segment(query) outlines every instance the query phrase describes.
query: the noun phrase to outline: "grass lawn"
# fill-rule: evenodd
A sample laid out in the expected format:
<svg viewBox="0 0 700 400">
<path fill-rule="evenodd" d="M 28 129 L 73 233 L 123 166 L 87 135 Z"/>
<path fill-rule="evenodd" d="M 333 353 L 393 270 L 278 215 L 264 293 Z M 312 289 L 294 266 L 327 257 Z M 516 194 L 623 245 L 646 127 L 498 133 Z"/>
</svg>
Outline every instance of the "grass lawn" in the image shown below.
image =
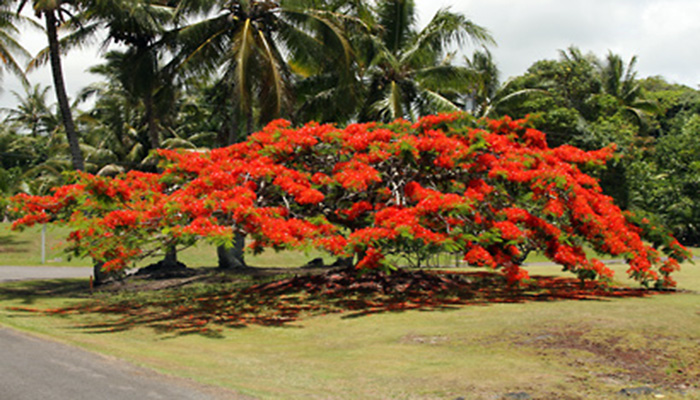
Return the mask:
<svg viewBox="0 0 700 400">
<path fill-rule="evenodd" d="M 20 232 L 10 230 L 10 223 L 0 223 L 0 265 L 23 266 L 36 266 L 41 265 L 41 226 L 32 227 Z M 63 251 L 70 229 L 63 227 L 57 227 L 47 226 L 46 231 L 45 261 L 47 266 L 81 266 L 92 267 L 91 259 L 69 258 Z M 294 252 L 290 251 L 278 252 L 270 251 L 260 255 L 250 255 L 245 259 L 251 266 L 264 267 L 272 267 L 283 266 L 298 267 L 317 257 L 321 257 L 328 262 L 332 262 L 332 258 L 318 252 Z M 178 259 L 189 267 L 217 266 L 216 250 L 213 246 L 203 243 L 178 253 Z M 136 267 L 142 267 L 160 260 L 159 256 L 140 261 Z"/>
<path fill-rule="evenodd" d="M 666 399 L 700 399 L 700 268 L 687 263 L 677 276 L 681 292 L 638 297 L 573 300 L 494 302 L 429 309 L 378 313 L 367 315 L 348 312 L 308 316 L 281 326 L 246 325 L 238 328 L 223 327 L 214 335 L 173 333 L 157 329 L 151 324 L 134 324 L 124 329 L 115 329 L 123 315 L 90 313 L 46 314 L 19 311 L 12 307 L 55 308 L 97 299 L 140 302 L 171 296 L 195 299 L 205 288 L 177 289 L 149 294 L 88 294 L 85 280 L 6 283 L 0 286 L 0 323 L 105 354 L 116 356 L 169 374 L 192 378 L 202 383 L 226 387 L 254 397 L 269 399 L 496 399 L 508 393 L 526 392 L 534 399 L 615 399 L 621 389 L 648 386 L 659 390 Z M 556 267 L 531 267 L 531 274 L 558 275 Z M 625 266 L 614 266 L 620 276 Z"/>
</svg>

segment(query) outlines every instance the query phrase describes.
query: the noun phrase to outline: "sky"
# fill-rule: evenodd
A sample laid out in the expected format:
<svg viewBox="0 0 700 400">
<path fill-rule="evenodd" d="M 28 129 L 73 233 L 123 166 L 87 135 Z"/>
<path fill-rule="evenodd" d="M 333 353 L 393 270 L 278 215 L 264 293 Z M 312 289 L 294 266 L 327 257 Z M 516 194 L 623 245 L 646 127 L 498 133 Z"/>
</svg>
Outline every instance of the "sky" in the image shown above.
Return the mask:
<svg viewBox="0 0 700 400">
<path fill-rule="evenodd" d="M 700 83 L 700 25 L 697 18 L 700 14 L 700 1 L 694 0 L 416 0 L 421 18 L 430 18 L 439 8 L 450 7 L 452 11 L 462 13 L 475 23 L 488 29 L 498 44 L 491 50 L 502 74 L 502 81 L 511 76 L 522 74 L 537 60 L 558 58 L 558 52 L 574 44 L 585 53 L 592 52 L 601 58 L 611 51 L 622 56 L 626 62 L 635 54 L 638 59 L 636 67 L 639 77 L 662 75 L 670 82 L 678 83 L 697 88 Z"/>
<path fill-rule="evenodd" d="M 421 25 L 425 25 L 438 9 L 446 7 L 463 14 L 475 23 L 489 30 L 497 43 L 491 50 L 501 72 L 501 80 L 524 73 L 536 60 L 558 59 L 558 52 L 574 44 L 585 53 L 591 52 L 602 58 L 610 51 L 622 56 L 627 63 L 634 54 L 638 59 L 636 66 L 638 77 L 661 75 L 670 82 L 683 84 L 697 89 L 700 84 L 700 23 L 696 20 L 700 12 L 700 1 L 696 0 L 415 0 Z M 99 48 L 91 47 L 78 52 L 72 52 L 64 60 L 64 69 L 69 96 L 74 97 L 80 89 L 97 79 L 85 70 L 99 61 Z M 12 107 L 16 102 L 11 91 L 23 92 L 20 85 L 9 73 L 4 73 L 1 85 L 3 90 L 0 94 L 0 107 Z M 43 34 L 24 29 L 22 39 L 25 46 L 33 53 L 46 46 Z M 29 74 L 31 83 L 51 84 L 50 72 L 47 67 Z M 460 50 L 467 56 L 476 48 L 468 46 Z"/>
</svg>

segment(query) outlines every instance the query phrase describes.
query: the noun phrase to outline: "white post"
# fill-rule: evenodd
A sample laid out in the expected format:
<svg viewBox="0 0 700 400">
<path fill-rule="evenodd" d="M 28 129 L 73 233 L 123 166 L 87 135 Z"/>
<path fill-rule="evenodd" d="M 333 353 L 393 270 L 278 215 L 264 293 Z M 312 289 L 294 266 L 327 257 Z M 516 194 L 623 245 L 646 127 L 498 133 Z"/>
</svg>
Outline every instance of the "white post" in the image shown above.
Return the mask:
<svg viewBox="0 0 700 400">
<path fill-rule="evenodd" d="M 41 265 L 45 264 L 46 260 L 46 253 L 45 249 L 46 243 L 46 224 L 42 224 L 41 243 Z"/>
</svg>

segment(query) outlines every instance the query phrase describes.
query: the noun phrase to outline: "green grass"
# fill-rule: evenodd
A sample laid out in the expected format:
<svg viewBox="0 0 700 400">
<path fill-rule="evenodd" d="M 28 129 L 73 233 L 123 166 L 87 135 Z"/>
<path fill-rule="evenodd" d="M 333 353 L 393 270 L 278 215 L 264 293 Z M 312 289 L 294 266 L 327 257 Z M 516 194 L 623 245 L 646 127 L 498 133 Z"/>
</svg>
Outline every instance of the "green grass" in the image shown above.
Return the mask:
<svg viewBox="0 0 700 400">
<path fill-rule="evenodd" d="M 0 287 L 0 323 L 121 358 L 174 375 L 196 379 L 202 383 L 221 386 L 263 399 L 456 399 L 493 399 L 507 392 L 527 391 L 536 399 L 597 399 L 617 398 L 619 389 L 647 385 L 661 389 L 667 399 L 700 399 L 697 385 L 700 380 L 700 268 L 687 264 L 677 277 L 681 288 L 689 292 L 660 294 L 649 297 L 576 301 L 568 300 L 459 306 L 442 310 L 389 312 L 351 318 L 349 313 L 313 316 L 282 327 L 252 325 L 242 328 L 223 328 L 218 336 L 166 334 L 144 325 L 109 333 L 86 328 L 90 324 L 115 317 L 91 314 L 47 315 L 14 311 L 6 307 L 29 306 L 44 309 L 74 304 L 88 297 L 86 281 L 5 284 Z M 531 274 L 557 275 L 557 267 L 531 267 Z M 613 266 L 620 275 L 626 267 Z M 678 392 L 685 385 L 686 396 Z"/>
<path fill-rule="evenodd" d="M 20 231 L 12 231 L 9 223 L 0 223 L 0 265 L 25 266 L 36 266 L 41 265 L 41 226 L 37 226 Z M 332 257 L 318 252 L 285 251 L 279 252 L 267 251 L 259 255 L 247 255 L 246 260 L 249 265 L 259 267 L 298 267 L 317 257 L 322 257 L 327 262 L 332 262 Z M 92 261 L 88 259 L 76 258 L 69 259 L 68 255 L 63 251 L 70 229 L 63 227 L 47 226 L 46 231 L 46 261 L 44 265 L 53 266 L 92 266 Z M 211 245 L 202 243 L 178 253 L 178 259 L 185 264 L 192 267 L 211 266 L 217 266 L 216 248 Z M 142 267 L 162 259 L 158 257 L 151 257 L 138 262 L 136 267 Z"/>
<path fill-rule="evenodd" d="M 27 266 L 41 265 L 41 235 L 42 227 L 38 226 L 32 227 L 20 232 L 10 230 L 11 224 L 7 223 L 0 223 L 0 265 Z M 65 228 L 59 228 L 47 226 L 46 231 L 46 252 L 45 257 L 46 261 L 46 265 L 61 266 L 91 266 L 90 262 L 86 260 L 74 259 L 69 261 L 63 251 L 63 243 L 68 236 L 69 230 Z"/>
</svg>

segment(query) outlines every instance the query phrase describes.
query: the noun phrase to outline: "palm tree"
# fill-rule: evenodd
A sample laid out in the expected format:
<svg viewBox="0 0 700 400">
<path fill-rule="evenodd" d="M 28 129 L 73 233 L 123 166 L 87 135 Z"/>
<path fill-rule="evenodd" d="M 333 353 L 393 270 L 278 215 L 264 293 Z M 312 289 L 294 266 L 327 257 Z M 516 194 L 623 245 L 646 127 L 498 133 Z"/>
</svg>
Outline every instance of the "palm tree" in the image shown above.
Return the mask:
<svg viewBox="0 0 700 400">
<path fill-rule="evenodd" d="M 482 51 L 475 51 L 471 58 L 465 57 L 466 66 L 472 73 L 469 92 L 465 104 L 466 110 L 478 117 L 493 117 L 502 114 L 502 108 L 515 101 L 524 98 L 533 93 L 548 95 L 547 91 L 541 88 L 515 88 L 515 79 L 510 79 L 502 84 L 499 81 L 499 71 L 491 53 L 487 48 Z"/>
<path fill-rule="evenodd" d="M 221 110 L 228 113 L 233 112 L 243 124 L 235 121 L 228 127 L 229 133 L 223 145 L 227 145 L 251 133 L 257 127 L 274 118 L 291 114 L 293 109 L 292 92 L 294 70 L 319 68 L 319 60 L 336 60 L 335 65 L 345 65 L 339 69 L 347 68 L 350 62 L 351 50 L 332 14 L 317 7 L 323 2 L 311 0 L 291 0 L 281 1 L 263 0 L 241 1 L 227 0 L 215 1 L 208 6 L 219 7 L 219 12 L 208 18 L 186 26 L 176 31 L 180 50 L 171 65 L 183 71 L 200 74 L 204 72 L 215 74 L 220 73 L 220 87 L 227 92 L 234 110 Z M 193 12 L 202 2 L 184 1 L 179 8 L 185 12 Z"/>
<path fill-rule="evenodd" d="M 633 56 L 626 66 L 620 56 L 609 51 L 604 61 L 599 61 L 596 63 L 603 93 L 610 95 L 617 99 L 621 107 L 632 116 L 640 128 L 646 128 L 646 116 L 659 111 L 659 108 L 657 104 L 641 98 L 641 87 L 636 78 L 636 72 L 634 69 L 637 61 L 637 57 Z"/>
<path fill-rule="evenodd" d="M 468 96 L 467 109 L 474 114 L 485 114 L 497 92 L 499 87 L 499 75 L 500 73 L 491 53 L 487 48 L 482 51 L 475 51 L 471 58 L 465 56 L 465 62 L 467 67 L 475 73 L 471 83 L 471 89 Z"/>
<path fill-rule="evenodd" d="M 94 104 L 91 109 L 79 115 L 77 119 L 86 129 L 85 143 L 95 150 L 91 153 L 92 157 L 88 157 L 88 161 L 97 162 L 99 170 L 98 174 L 105 174 L 128 169 L 141 168 L 142 162 L 146 159 L 149 139 L 143 135 L 140 127 L 143 111 L 139 98 L 124 88 L 120 79 L 121 72 L 119 65 L 122 60 L 118 52 L 111 52 L 106 55 L 107 62 L 90 68 L 88 72 L 101 76 L 105 81 L 96 82 L 84 88 L 78 96 L 78 101 L 84 102 L 94 97 Z"/>
<path fill-rule="evenodd" d="M 290 63 L 295 76 L 294 92 L 296 99 L 296 105 L 292 120 L 296 123 L 302 123 L 312 120 L 320 122 L 345 123 L 354 120 L 365 93 L 363 83 L 360 78 L 363 72 L 363 67 L 359 62 L 362 54 L 371 49 L 371 28 L 364 19 L 371 14 L 369 3 L 363 0 L 342 1 L 338 0 L 316 1 L 316 13 L 325 19 L 333 22 L 341 45 L 318 47 L 319 54 L 309 57 L 293 58 Z"/>
<path fill-rule="evenodd" d="M 74 5 L 71 0 L 32 0 L 33 8 L 37 17 L 43 19 L 45 23 L 45 30 L 48 41 L 48 56 L 51 68 L 55 92 L 69 147 L 73 167 L 77 170 L 85 170 L 84 162 L 79 143 L 79 139 L 73 119 L 64 81 L 60 54 L 61 50 L 58 35 L 59 24 L 72 15 L 71 9 Z M 20 0 L 18 14 L 27 4 L 29 0 Z M 35 58 L 34 62 L 30 64 L 30 69 L 39 65 L 40 59 Z"/>
<path fill-rule="evenodd" d="M 637 57 L 633 55 L 626 67 L 620 56 L 609 51 L 604 61 L 597 63 L 599 70 L 601 81 L 603 91 L 627 102 L 635 100 L 639 93 L 640 87 L 636 80 L 636 71 L 633 71 L 637 61 Z"/>
<path fill-rule="evenodd" d="M 453 54 L 447 51 L 454 45 L 461 45 L 468 40 L 481 44 L 490 44 L 494 41 L 485 29 L 473 23 L 464 16 L 445 9 L 439 10 L 422 30 L 417 30 L 414 0 L 380 0 L 369 14 L 364 14 L 367 25 L 373 27 L 368 52 L 363 52 L 362 69 L 368 92 L 359 117 L 360 120 L 391 120 L 397 118 L 414 119 L 418 116 L 441 111 L 457 111 L 460 107 L 456 104 L 460 93 L 467 91 L 472 72 L 467 68 L 452 65 Z"/>
<path fill-rule="evenodd" d="M 106 38 L 101 46 L 106 49 L 113 43 L 127 47 L 123 52 L 121 76 L 124 86 L 145 104 L 145 119 L 148 129 L 150 141 L 150 147 L 154 149 L 159 147 L 160 140 L 154 106 L 154 94 L 159 86 L 161 79 L 159 61 L 163 47 L 160 41 L 168 25 L 172 20 L 174 9 L 167 5 L 163 0 L 80 0 L 80 13 L 67 23 L 73 30 L 70 34 L 65 36 L 60 43 L 65 50 L 80 46 L 106 31 Z M 38 64 L 48 58 L 46 49 L 36 59 Z M 110 60 L 113 64 L 116 60 Z"/>
<path fill-rule="evenodd" d="M 50 87 L 42 87 L 39 83 L 31 87 L 26 84 L 24 88 L 25 92 L 24 96 L 12 90 L 11 92 L 19 103 L 13 108 L 5 108 L 2 110 L 8 114 L 4 121 L 18 125 L 18 128 L 29 132 L 32 137 L 49 134 L 53 128 L 54 116 L 47 104 L 47 95 Z"/>
<path fill-rule="evenodd" d="M 161 142 L 155 100 L 158 91 L 168 84 L 169 79 L 164 75 L 160 65 L 160 60 L 163 47 L 160 42 L 169 24 L 173 21 L 174 9 L 161 1 L 139 0 L 96 0 L 90 2 L 89 17 L 103 22 L 108 30 L 108 40 L 127 47 L 126 51 L 122 52 L 117 59 L 117 53 L 113 52 L 110 62 L 119 63 L 119 78 L 123 87 L 142 102 L 145 110 L 145 120 L 151 149 L 159 148 Z"/>
<path fill-rule="evenodd" d="M 219 112 L 231 115 L 235 118 L 218 118 L 229 125 L 221 128 L 226 131 L 218 145 L 223 146 L 240 140 L 271 119 L 293 114 L 292 88 L 294 81 L 294 69 L 318 72 L 320 68 L 335 65 L 336 70 L 346 70 L 350 64 L 351 48 L 335 20 L 335 15 L 319 8 L 323 2 L 314 0 L 260 0 L 240 1 L 230 0 L 203 2 L 193 0 L 180 2 L 179 13 L 191 13 L 219 8 L 218 13 L 209 13 L 207 18 L 176 30 L 178 50 L 170 66 L 184 74 L 210 74 L 218 77 L 218 90 L 214 93 L 227 107 L 220 107 Z M 218 247 L 219 265 L 224 268 L 245 267 L 243 255 L 244 236 L 237 230 L 233 248 Z"/>
<path fill-rule="evenodd" d="M 102 80 L 89 85 L 80 92 L 78 98 L 82 103 L 94 98 L 94 104 L 91 109 L 78 115 L 77 121 L 85 126 L 85 142 L 92 150 L 86 160 L 96 163 L 99 168 L 98 174 L 104 174 L 131 169 L 152 169 L 152 159 L 148 152 L 152 139 L 148 121 L 145 121 L 145 105 L 142 99 L 142 92 L 132 87 L 133 81 L 125 72 L 130 68 L 124 65 L 131 58 L 122 51 L 111 51 L 106 54 L 106 62 L 89 68 L 89 72 L 100 76 Z M 211 118 L 203 92 L 206 87 L 195 85 L 192 93 L 183 89 L 173 90 L 166 88 L 157 91 L 154 100 L 154 113 L 157 117 L 157 125 L 160 131 L 158 148 L 186 148 L 195 149 L 211 143 L 211 139 L 215 134 L 206 128 Z"/>
</svg>

